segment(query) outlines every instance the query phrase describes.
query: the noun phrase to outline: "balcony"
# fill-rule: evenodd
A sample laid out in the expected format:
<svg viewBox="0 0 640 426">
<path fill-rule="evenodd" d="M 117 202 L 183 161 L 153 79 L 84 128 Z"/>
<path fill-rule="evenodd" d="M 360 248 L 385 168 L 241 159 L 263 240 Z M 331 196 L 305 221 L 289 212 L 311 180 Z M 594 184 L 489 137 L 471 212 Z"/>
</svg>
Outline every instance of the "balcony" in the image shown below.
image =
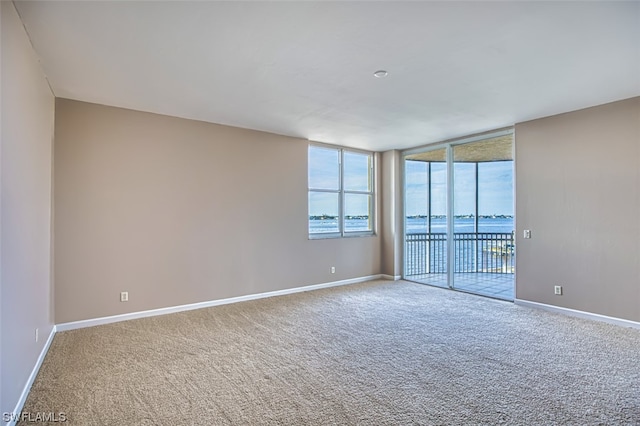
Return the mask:
<svg viewBox="0 0 640 426">
<path fill-rule="evenodd" d="M 513 301 L 514 295 L 515 254 L 513 233 L 492 233 L 464 232 L 454 234 L 454 288 L 460 290 Z M 448 287 L 447 280 L 447 265 L 448 245 L 446 233 L 412 233 L 406 235 L 405 248 L 405 278 L 417 282 L 444 287 Z"/>
</svg>

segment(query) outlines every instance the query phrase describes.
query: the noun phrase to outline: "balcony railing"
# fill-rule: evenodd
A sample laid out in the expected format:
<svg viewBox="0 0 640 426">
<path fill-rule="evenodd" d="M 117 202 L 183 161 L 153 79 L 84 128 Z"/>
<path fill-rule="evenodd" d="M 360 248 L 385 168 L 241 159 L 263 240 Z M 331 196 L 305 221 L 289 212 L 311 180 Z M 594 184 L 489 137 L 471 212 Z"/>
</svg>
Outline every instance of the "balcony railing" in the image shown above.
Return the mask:
<svg viewBox="0 0 640 426">
<path fill-rule="evenodd" d="M 514 239 L 513 233 L 454 233 L 454 246 L 455 258 L 454 273 L 486 273 L 513 274 L 515 270 L 515 262 Z M 435 273 L 447 273 L 447 233 L 415 233 L 406 235 L 405 266 L 405 276 Z"/>
</svg>

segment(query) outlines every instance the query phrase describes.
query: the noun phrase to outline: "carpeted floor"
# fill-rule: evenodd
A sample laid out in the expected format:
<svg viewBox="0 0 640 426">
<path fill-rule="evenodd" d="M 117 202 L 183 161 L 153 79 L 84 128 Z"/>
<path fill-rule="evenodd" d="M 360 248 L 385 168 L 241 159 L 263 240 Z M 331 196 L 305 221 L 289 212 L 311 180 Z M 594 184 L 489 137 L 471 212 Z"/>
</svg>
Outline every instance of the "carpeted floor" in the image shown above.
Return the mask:
<svg viewBox="0 0 640 426">
<path fill-rule="evenodd" d="M 406 282 L 378 281 L 57 333 L 23 410 L 28 412 L 63 412 L 72 425 L 497 425 L 640 425 L 640 330 L 562 316 L 494 300 Z"/>
</svg>

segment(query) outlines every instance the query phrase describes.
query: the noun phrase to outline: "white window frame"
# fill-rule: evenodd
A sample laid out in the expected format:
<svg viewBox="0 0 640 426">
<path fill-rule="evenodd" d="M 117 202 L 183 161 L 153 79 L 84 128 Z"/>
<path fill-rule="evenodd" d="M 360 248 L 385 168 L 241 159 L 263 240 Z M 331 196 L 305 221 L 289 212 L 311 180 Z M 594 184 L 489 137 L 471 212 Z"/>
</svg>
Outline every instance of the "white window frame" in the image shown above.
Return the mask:
<svg viewBox="0 0 640 426">
<path fill-rule="evenodd" d="M 309 203 L 307 200 L 307 224 L 309 239 L 347 238 L 351 237 L 374 236 L 376 229 L 376 164 L 376 157 L 374 152 L 339 146 L 317 143 L 310 143 L 308 148 L 315 147 L 338 151 L 339 173 L 339 186 L 338 190 L 318 188 L 313 188 L 309 186 L 309 176 L 307 176 L 308 182 L 308 194 L 313 192 L 318 193 L 333 193 L 338 194 L 338 232 L 334 232 L 312 233 L 309 228 L 309 224 L 311 215 L 309 209 Z M 369 172 L 369 191 L 344 190 L 344 185 L 345 165 L 344 159 L 345 153 L 355 153 L 367 155 L 370 159 L 369 164 L 370 169 Z M 345 226 L 346 219 L 345 208 L 345 199 L 347 194 L 357 194 L 370 196 L 371 202 L 369 208 L 369 213 L 371 229 L 364 231 L 346 231 Z"/>
</svg>

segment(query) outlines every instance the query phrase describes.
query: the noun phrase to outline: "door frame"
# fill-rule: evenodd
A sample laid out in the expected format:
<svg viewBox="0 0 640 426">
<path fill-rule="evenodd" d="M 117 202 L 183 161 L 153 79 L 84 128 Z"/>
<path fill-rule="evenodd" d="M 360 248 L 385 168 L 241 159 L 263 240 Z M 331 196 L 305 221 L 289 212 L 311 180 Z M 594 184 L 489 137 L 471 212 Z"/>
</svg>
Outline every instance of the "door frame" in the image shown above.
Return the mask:
<svg viewBox="0 0 640 426">
<path fill-rule="evenodd" d="M 407 221 L 406 173 L 406 157 L 410 155 L 444 149 L 446 150 L 447 188 L 446 210 L 447 214 L 447 259 L 446 263 L 447 273 L 447 288 L 457 290 L 454 285 L 455 261 L 455 244 L 450 244 L 454 239 L 454 182 L 454 163 L 453 150 L 455 146 L 463 145 L 508 135 L 513 135 L 512 152 L 514 168 L 514 174 L 513 178 L 515 182 L 515 127 L 508 127 L 495 130 L 420 146 L 401 151 L 401 172 L 402 216 L 403 220 L 402 233 L 402 278 L 406 280 L 406 237 Z M 515 202 L 515 184 L 514 187 L 514 229 L 516 229 Z M 515 272 L 514 274 L 514 300 L 515 296 Z"/>
</svg>

